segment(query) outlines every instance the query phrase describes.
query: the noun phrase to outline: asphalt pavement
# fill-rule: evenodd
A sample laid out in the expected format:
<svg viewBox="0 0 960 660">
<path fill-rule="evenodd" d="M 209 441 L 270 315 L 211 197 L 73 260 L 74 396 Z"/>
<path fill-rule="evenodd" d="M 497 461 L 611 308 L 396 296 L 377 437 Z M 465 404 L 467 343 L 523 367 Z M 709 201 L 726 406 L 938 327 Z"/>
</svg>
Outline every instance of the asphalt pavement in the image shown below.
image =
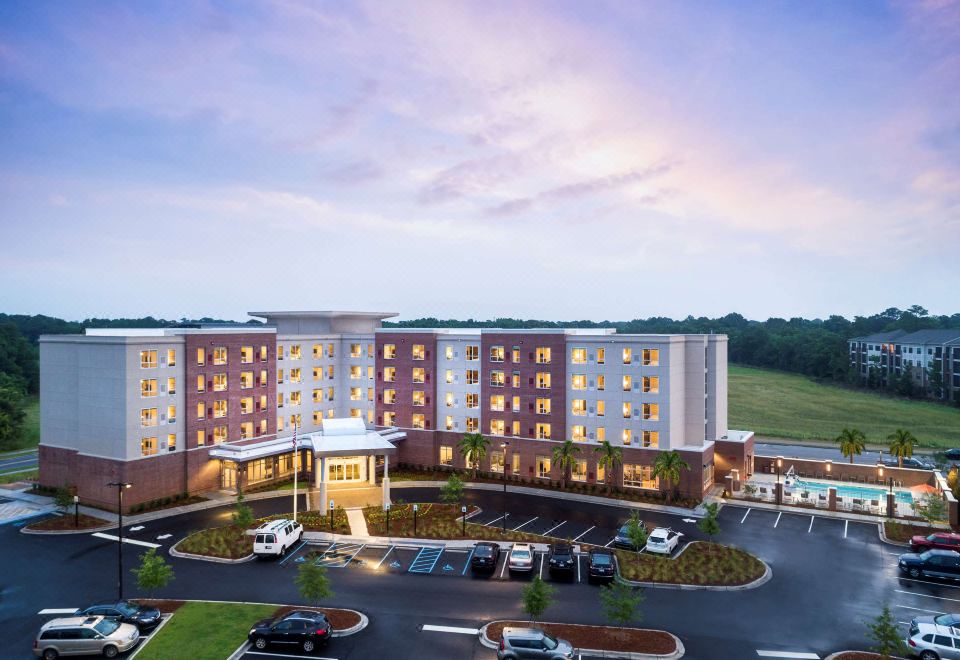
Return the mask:
<svg viewBox="0 0 960 660">
<path fill-rule="evenodd" d="M 0 456 L 0 475 L 30 470 L 37 468 L 37 450 L 27 452 L 17 453 Z"/>
</svg>

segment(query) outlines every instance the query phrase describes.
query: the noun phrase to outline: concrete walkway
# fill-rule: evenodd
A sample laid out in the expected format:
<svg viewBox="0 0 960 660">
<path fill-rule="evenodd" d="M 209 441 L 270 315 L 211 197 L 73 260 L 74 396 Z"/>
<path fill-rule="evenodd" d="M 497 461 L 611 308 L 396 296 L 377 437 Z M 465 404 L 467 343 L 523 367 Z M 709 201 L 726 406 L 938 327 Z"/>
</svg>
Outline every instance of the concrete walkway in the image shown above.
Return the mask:
<svg viewBox="0 0 960 660">
<path fill-rule="evenodd" d="M 362 509 L 358 508 L 351 508 L 346 510 L 346 514 L 351 531 L 351 535 L 361 537 L 365 537 L 370 536 Z"/>
</svg>

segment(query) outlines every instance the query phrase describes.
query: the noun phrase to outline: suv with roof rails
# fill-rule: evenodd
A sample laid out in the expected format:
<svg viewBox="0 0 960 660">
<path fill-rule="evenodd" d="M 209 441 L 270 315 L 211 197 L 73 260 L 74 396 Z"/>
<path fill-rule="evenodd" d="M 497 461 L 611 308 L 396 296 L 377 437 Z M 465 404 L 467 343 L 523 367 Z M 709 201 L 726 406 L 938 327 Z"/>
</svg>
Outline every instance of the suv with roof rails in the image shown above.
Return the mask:
<svg viewBox="0 0 960 660">
<path fill-rule="evenodd" d="M 911 622 L 906 642 L 911 654 L 918 656 L 922 660 L 960 660 L 960 630 L 949 626 L 940 625 L 932 622 L 921 622 L 915 619 Z"/>
<path fill-rule="evenodd" d="M 281 617 L 262 619 L 252 626 L 248 634 L 248 640 L 259 652 L 271 645 L 278 645 L 290 649 L 297 648 L 306 653 L 312 653 L 318 645 L 327 643 L 331 637 L 332 627 L 326 615 L 321 612 L 309 610 L 294 610 Z"/>
<path fill-rule="evenodd" d="M 137 645 L 141 636 L 136 626 L 121 622 L 113 618 L 97 616 L 71 617 L 54 619 L 44 624 L 35 640 L 33 648 L 34 655 L 49 660 L 54 660 L 60 656 L 89 655 L 101 655 L 108 658 L 113 658 Z"/>
</svg>

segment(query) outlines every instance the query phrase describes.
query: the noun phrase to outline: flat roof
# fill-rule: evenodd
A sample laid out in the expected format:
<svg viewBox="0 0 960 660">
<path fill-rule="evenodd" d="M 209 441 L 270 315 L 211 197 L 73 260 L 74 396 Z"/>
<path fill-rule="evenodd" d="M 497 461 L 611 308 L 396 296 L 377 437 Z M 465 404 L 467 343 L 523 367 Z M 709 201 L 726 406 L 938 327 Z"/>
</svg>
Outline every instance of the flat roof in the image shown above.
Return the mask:
<svg viewBox="0 0 960 660">
<path fill-rule="evenodd" d="M 248 312 L 249 316 L 264 318 L 309 318 L 322 319 L 351 317 L 364 318 L 383 319 L 395 317 L 400 315 L 396 312 L 349 311 L 291 311 L 254 311 Z"/>
</svg>

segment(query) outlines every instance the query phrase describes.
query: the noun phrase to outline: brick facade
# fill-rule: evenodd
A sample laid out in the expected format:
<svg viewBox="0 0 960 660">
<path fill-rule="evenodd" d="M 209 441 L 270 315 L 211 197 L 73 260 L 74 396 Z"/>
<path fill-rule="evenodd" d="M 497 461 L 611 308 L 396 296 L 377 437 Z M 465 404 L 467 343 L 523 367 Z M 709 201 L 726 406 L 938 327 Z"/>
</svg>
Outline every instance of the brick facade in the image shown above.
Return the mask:
<svg viewBox="0 0 960 660">
<path fill-rule="evenodd" d="M 376 340 L 376 425 L 384 425 L 384 411 L 395 412 L 393 425 L 405 429 L 413 429 L 413 414 L 424 414 L 424 431 L 437 429 L 436 385 L 437 339 L 433 333 L 377 333 Z M 390 367 L 396 369 L 394 382 L 384 382 L 384 369 Z M 421 368 L 425 371 L 423 383 L 413 383 L 414 368 Z M 395 404 L 387 404 L 384 400 L 384 390 L 394 390 L 396 394 Z M 387 344 L 395 347 L 395 358 L 384 358 L 384 348 Z M 413 346 L 423 346 L 424 352 L 423 359 L 414 359 Z M 423 392 L 424 404 L 415 406 L 413 400 L 415 391 Z"/>
</svg>

